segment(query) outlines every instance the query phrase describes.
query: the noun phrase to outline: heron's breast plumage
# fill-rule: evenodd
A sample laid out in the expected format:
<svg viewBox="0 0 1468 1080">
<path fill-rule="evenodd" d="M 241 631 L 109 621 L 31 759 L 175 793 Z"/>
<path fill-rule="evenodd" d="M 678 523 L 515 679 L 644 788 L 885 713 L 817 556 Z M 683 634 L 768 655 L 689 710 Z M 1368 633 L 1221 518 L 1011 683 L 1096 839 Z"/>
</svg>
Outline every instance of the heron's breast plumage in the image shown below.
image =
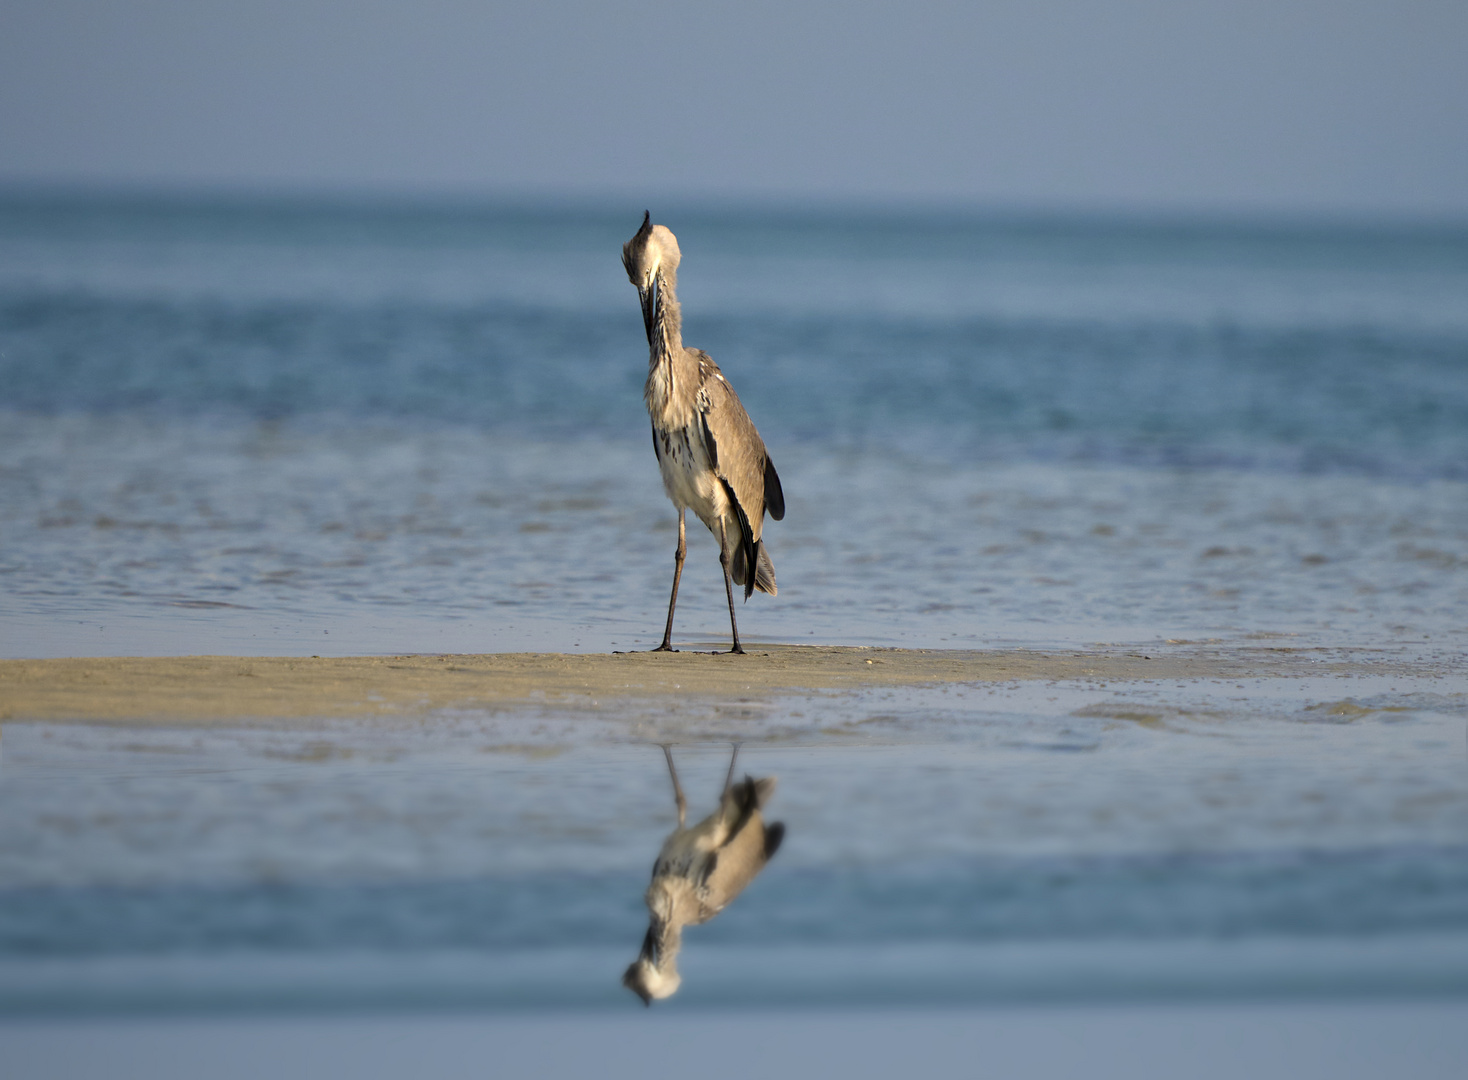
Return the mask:
<svg viewBox="0 0 1468 1080">
<path fill-rule="evenodd" d="M 689 509 L 717 536 L 720 520 L 731 526 L 736 521 L 725 488 L 716 470 L 714 460 L 704 439 L 704 415 L 711 406 L 697 362 L 684 353 L 681 357 L 670 355 L 657 359 L 650 367 L 644 395 L 652 425 L 654 441 L 665 491 L 677 507 Z"/>
<path fill-rule="evenodd" d="M 691 426 L 675 429 L 654 429 L 660 469 L 665 491 L 677 507 L 690 509 L 710 528 L 716 530 L 717 521 L 730 515 L 727 495 L 714 470 L 698 427 Z"/>
</svg>

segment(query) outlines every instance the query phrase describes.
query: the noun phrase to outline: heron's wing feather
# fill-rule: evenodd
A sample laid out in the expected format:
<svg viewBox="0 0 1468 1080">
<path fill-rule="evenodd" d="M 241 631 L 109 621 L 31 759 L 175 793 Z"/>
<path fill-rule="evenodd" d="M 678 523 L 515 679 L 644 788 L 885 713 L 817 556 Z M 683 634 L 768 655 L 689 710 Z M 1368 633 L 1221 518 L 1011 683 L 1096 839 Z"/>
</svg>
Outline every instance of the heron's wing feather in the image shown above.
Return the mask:
<svg viewBox="0 0 1468 1080">
<path fill-rule="evenodd" d="M 764 490 L 766 507 L 774 520 L 779 521 L 783 519 L 785 511 L 783 491 L 781 483 L 772 460 L 766 455 L 764 475 Z"/>
<path fill-rule="evenodd" d="M 780 517 L 783 513 L 783 495 L 762 439 L 731 385 L 711 358 L 695 350 L 699 366 L 700 386 L 698 397 L 702 433 L 710 465 L 723 483 L 735 509 L 743 535 L 737 539 L 730 572 L 736 581 L 746 586 L 746 596 L 756 587 L 770 593 L 775 593 L 773 568 L 760 543 L 764 514 L 769 504 L 766 485 L 766 476 L 773 476 Z"/>
<path fill-rule="evenodd" d="M 768 457 L 763 441 L 731 385 L 713 361 L 700 351 L 699 358 L 700 384 L 699 403 L 707 439 L 711 440 L 710 459 L 717 475 L 727 483 L 750 519 L 754 539 L 759 539 L 765 506 L 765 476 Z"/>
<path fill-rule="evenodd" d="M 767 862 L 775 855 L 782 843 L 786 829 L 782 822 L 774 822 L 764 828 L 764 857 Z"/>
<path fill-rule="evenodd" d="M 710 863 L 700 894 L 703 919 L 711 917 L 739 895 L 764 867 L 780 845 L 784 832 L 783 824 L 765 825 L 760 808 L 769 799 L 774 787 L 773 778 L 747 779 L 731 789 L 721 810 L 727 815 L 736 815 L 730 833 Z"/>
</svg>

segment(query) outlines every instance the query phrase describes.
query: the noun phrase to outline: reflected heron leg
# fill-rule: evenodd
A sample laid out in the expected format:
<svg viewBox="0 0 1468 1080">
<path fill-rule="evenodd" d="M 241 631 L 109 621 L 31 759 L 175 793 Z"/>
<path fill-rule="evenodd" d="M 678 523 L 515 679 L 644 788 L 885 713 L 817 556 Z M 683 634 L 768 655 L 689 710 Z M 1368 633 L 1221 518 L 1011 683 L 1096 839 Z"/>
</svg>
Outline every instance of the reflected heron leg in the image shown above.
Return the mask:
<svg viewBox="0 0 1468 1080">
<path fill-rule="evenodd" d="M 671 753 L 670 744 L 662 744 L 670 774 L 674 792 L 678 816 L 678 824 L 681 829 L 684 825 L 686 818 L 686 800 L 682 790 Z"/>
</svg>

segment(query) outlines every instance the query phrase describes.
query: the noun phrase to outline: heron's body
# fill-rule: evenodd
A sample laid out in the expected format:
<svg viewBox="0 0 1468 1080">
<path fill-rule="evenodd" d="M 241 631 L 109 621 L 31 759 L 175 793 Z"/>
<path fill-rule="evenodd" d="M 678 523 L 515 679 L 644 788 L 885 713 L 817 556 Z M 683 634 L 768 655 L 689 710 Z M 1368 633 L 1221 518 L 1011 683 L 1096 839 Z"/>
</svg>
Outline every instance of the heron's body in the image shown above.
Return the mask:
<svg viewBox="0 0 1468 1080">
<path fill-rule="evenodd" d="M 696 825 L 685 828 L 686 804 L 669 749 L 664 747 L 678 810 L 678 827 L 667 837 L 656 860 L 645 899 L 651 918 L 639 959 L 627 969 L 623 981 L 649 1004 L 652 999 L 670 996 L 681 982 L 676 966 L 683 926 L 705 923 L 736 898 L 772 858 L 784 837 L 783 823 L 765 825 L 761 812 L 776 787 L 774 778 L 746 778 L 738 784 L 732 783 L 737 747 L 718 809 Z"/>
<path fill-rule="evenodd" d="M 717 536 L 720 523 L 725 524 L 726 534 L 738 527 L 737 520 L 731 521 L 733 505 L 718 476 L 701 428 L 703 416 L 694 406 L 694 400 L 679 400 L 678 386 L 683 380 L 673 375 L 671 359 L 664 359 L 651 365 L 644 394 L 652 424 L 654 446 L 665 490 L 679 510 L 690 509 Z M 689 384 L 703 389 L 712 360 L 688 365 L 689 370 L 681 373 Z"/>
<path fill-rule="evenodd" d="M 785 511 L 780 480 L 762 440 L 729 381 L 707 353 L 682 345 L 681 310 L 676 295 L 676 270 L 681 257 L 675 236 L 665 227 L 652 225 L 647 215 L 641 229 L 623 248 L 624 267 L 639 291 L 650 352 L 644 398 L 651 421 L 653 441 L 665 490 L 679 512 L 679 538 L 675 556 L 675 576 L 662 649 L 671 649 L 671 629 L 685 550 L 685 510 L 692 510 L 719 540 L 731 615 L 734 652 L 741 652 L 730 581 L 744 586 L 746 600 L 755 589 L 774 595 L 777 591 L 773 567 L 761 539 L 765 512 L 780 521 Z"/>
</svg>

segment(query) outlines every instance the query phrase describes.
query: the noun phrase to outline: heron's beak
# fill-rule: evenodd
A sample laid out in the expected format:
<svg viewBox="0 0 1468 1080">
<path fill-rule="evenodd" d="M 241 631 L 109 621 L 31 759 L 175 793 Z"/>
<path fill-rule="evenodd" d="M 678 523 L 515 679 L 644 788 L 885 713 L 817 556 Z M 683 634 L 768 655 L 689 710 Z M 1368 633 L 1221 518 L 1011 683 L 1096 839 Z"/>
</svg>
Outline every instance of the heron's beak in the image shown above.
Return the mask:
<svg viewBox="0 0 1468 1080">
<path fill-rule="evenodd" d="M 638 286 L 639 297 L 647 339 L 650 347 L 653 343 L 655 318 L 658 294 L 657 279 L 655 275 L 647 286 Z"/>
</svg>

